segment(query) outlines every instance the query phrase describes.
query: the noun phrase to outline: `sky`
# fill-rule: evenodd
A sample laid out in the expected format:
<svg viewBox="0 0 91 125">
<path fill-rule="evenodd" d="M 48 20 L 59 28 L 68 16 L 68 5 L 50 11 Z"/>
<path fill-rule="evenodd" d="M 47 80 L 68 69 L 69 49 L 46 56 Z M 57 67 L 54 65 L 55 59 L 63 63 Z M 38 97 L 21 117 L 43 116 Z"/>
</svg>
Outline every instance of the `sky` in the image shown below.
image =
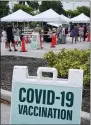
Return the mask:
<svg viewBox="0 0 91 125">
<path fill-rule="evenodd" d="M 70 10 L 76 9 L 77 6 L 89 6 L 90 8 L 90 2 L 75 2 L 74 4 L 71 2 L 62 2 L 63 6 L 64 9 L 67 10 L 72 9 Z M 9 4 L 10 8 L 13 7 L 11 5 L 11 1 Z"/>
<path fill-rule="evenodd" d="M 90 2 L 78 2 L 74 3 L 74 6 L 72 2 L 66 3 L 67 2 L 62 2 L 63 4 L 63 8 L 66 10 L 71 9 L 72 11 L 74 7 L 75 10 L 77 6 L 86 6 L 90 7 Z"/>
</svg>

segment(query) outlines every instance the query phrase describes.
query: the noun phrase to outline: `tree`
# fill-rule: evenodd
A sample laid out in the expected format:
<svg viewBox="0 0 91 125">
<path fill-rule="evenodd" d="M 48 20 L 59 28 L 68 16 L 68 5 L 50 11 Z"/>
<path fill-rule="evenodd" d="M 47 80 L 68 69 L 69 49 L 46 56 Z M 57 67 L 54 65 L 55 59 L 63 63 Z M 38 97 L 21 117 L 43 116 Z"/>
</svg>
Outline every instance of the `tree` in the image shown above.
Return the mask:
<svg viewBox="0 0 91 125">
<path fill-rule="evenodd" d="M 0 18 L 1 18 L 9 14 L 9 4 L 8 6 L 9 2 L 7 1 L 0 1 Z"/>
<path fill-rule="evenodd" d="M 63 6 L 61 2 L 59 1 L 42 1 L 40 7 L 39 8 L 40 12 L 46 11 L 47 10 L 51 8 L 56 12 L 59 14 L 63 14 L 64 12 Z"/>
<path fill-rule="evenodd" d="M 25 5 L 25 2 L 27 3 L 29 7 L 31 7 L 35 10 L 37 10 L 39 8 L 39 4 L 38 1 L 23 1 L 19 1 L 19 4 L 21 4 Z"/>
<path fill-rule="evenodd" d="M 82 7 L 77 7 L 76 10 L 67 10 L 66 12 L 66 9 L 64 14 L 67 15 L 65 16 L 71 15 L 71 18 L 76 16 L 82 13 L 83 13 L 87 16 L 90 17 L 90 8 L 85 6 L 80 6 Z"/>
<path fill-rule="evenodd" d="M 72 11 L 74 10 L 68 10 L 66 11 L 65 11 L 64 15 L 65 13 L 65 16 L 69 17 L 67 16 L 71 16 L 71 18 L 72 18 L 80 14 L 77 10 Z"/>
<path fill-rule="evenodd" d="M 17 10 L 21 9 L 26 12 L 30 14 L 32 14 L 33 8 L 27 6 L 22 4 L 21 5 L 19 4 L 14 4 L 13 12 L 17 11 Z"/>
<path fill-rule="evenodd" d="M 90 17 L 90 8 L 85 6 L 80 6 L 82 7 L 77 7 L 77 10 L 80 14 L 83 13 L 87 16 Z"/>
</svg>

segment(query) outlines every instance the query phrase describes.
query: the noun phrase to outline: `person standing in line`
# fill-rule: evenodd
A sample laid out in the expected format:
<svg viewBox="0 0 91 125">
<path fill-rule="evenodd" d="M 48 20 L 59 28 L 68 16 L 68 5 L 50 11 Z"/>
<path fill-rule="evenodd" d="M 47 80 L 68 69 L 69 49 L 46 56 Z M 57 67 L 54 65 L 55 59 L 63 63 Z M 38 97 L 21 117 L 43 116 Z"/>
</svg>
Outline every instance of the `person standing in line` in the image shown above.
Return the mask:
<svg viewBox="0 0 91 125">
<path fill-rule="evenodd" d="M 14 38 L 15 45 L 18 45 L 17 40 L 16 29 L 18 28 L 15 27 L 12 29 Z"/>
<path fill-rule="evenodd" d="M 84 29 L 82 24 L 79 28 L 79 31 L 80 43 L 82 38 L 83 40 Z"/>
<path fill-rule="evenodd" d="M 6 29 L 4 26 L 1 36 L 2 36 L 2 42 L 6 43 L 7 42 L 7 38 Z"/>
<path fill-rule="evenodd" d="M 18 27 L 16 29 L 16 36 L 17 46 L 19 43 L 21 47 L 21 45 L 20 34 L 20 31 Z"/>
<path fill-rule="evenodd" d="M 78 41 L 79 31 L 78 27 L 75 23 L 74 31 L 75 43 Z"/>
<path fill-rule="evenodd" d="M 23 30 L 21 26 L 20 29 L 20 39 L 22 43 L 23 34 Z"/>
<path fill-rule="evenodd" d="M 65 29 L 65 25 L 62 25 L 62 44 L 65 44 L 66 42 L 66 36 Z"/>
<path fill-rule="evenodd" d="M 36 29 L 35 27 L 34 32 L 36 32 L 40 34 L 41 34 L 41 27 L 40 29 L 39 24 L 37 24 Z"/>
<path fill-rule="evenodd" d="M 7 39 L 8 43 L 9 51 L 12 51 L 10 43 L 12 42 L 14 49 L 14 51 L 18 51 L 17 50 L 15 46 L 13 33 L 11 24 L 10 26 L 9 24 L 6 30 L 7 35 Z"/>
<path fill-rule="evenodd" d="M 74 25 L 72 25 L 71 30 L 71 34 L 70 35 L 72 38 L 72 45 L 74 40 L 75 34 L 75 30 Z"/>
<path fill-rule="evenodd" d="M 47 25 L 45 25 L 44 28 L 44 38 L 43 38 L 45 43 L 46 41 L 47 43 L 48 36 L 49 38 L 48 34 L 49 30 Z"/>
<path fill-rule="evenodd" d="M 57 29 L 57 44 L 60 44 L 62 40 L 62 26 L 60 25 Z"/>
<path fill-rule="evenodd" d="M 87 35 L 87 28 L 85 24 L 84 26 L 84 35 L 83 33 L 84 43 L 86 41 Z"/>
</svg>

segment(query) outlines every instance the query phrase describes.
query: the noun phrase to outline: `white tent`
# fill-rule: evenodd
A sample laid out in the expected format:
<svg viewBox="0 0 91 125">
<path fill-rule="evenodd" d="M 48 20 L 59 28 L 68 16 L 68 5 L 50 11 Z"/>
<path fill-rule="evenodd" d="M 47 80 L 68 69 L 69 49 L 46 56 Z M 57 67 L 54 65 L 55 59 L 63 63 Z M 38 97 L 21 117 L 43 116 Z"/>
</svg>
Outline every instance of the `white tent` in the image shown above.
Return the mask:
<svg viewBox="0 0 91 125">
<path fill-rule="evenodd" d="M 1 17 L 1 21 L 8 22 L 20 22 L 29 21 L 29 19 L 33 17 L 34 16 L 32 16 L 29 14 L 20 9 L 19 10 L 9 15 L 2 18 Z"/>
<path fill-rule="evenodd" d="M 70 19 L 70 22 L 77 23 L 90 23 L 90 18 L 85 15 L 83 13 L 75 17 Z"/>
<path fill-rule="evenodd" d="M 60 17 L 67 21 L 69 23 L 70 22 L 70 18 L 67 17 L 62 14 L 61 13 Z"/>
<path fill-rule="evenodd" d="M 50 9 L 48 9 L 48 10 L 41 13 L 33 17 L 32 20 L 30 18 L 31 21 L 35 21 L 46 22 L 54 22 L 67 23 L 67 21 L 65 19 L 61 18 L 59 14 L 57 14 L 54 10 Z"/>
<path fill-rule="evenodd" d="M 63 24 L 53 23 L 47 23 L 47 24 L 53 26 L 58 27 Z"/>
</svg>

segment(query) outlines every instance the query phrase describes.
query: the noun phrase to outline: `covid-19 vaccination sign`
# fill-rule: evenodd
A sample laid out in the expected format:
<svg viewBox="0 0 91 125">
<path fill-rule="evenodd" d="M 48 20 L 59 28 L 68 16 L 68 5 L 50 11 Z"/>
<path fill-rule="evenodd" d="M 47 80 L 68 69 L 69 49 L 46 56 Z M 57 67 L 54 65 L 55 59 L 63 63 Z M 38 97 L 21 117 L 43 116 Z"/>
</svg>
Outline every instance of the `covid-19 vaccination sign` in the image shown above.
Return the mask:
<svg viewBox="0 0 91 125">
<path fill-rule="evenodd" d="M 28 76 L 28 70 L 26 66 L 15 66 L 14 69 L 13 73 L 12 88 L 11 108 L 11 120 L 10 118 L 11 124 L 63 124 L 80 124 L 80 116 L 82 100 L 82 96 L 83 76 L 83 71 L 81 70 L 76 70 L 70 69 L 69 72 L 69 76 L 68 80 L 65 80 L 57 79 L 57 72 L 55 68 L 44 68 L 40 67 L 37 72 L 38 76 L 34 77 Z M 46 79 L 42 77 L 42 71 L 48 72 L 52 72 L 53 73 L 53 77 L 52 79 L 46 78 Z"/>
</svg>

